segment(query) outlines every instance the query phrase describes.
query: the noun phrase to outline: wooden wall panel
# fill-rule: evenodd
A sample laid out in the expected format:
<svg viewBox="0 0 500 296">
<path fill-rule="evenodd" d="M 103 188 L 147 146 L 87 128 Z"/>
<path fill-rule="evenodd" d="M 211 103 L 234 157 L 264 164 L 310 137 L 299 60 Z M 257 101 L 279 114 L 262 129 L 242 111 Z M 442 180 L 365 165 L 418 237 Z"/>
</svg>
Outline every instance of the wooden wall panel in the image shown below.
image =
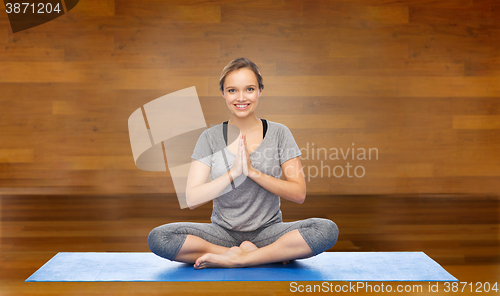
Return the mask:
<svg viewBox="0 0 500 296">
<path fill-rule="evenodd" d="M 131 15 L 143 17 L 150 17 L 154 18 L 158 16 L 158 11 L 163 11 L 161 18 L 165 21 L 169 21 L 173 23 L 217 23 L 221 21 L 221 9 L 220 5 L 207 4 L 191 5 L 171 5 L 173 3 L 156 1 L 152 1 L 148 2 L 128 2 L 122 3 L 115 8 L 115 16 L 127 15 Z"/>
<path fill-rule="evenodd" d="M 115 16 L 115 0 L 87 0 L 82 3 L 78 3 L 76 9 L 69 11 L 73 14 L 81 15 L 104 16 Z"/>
<path fill-rule="evenodd" d="M 256 113 L 258 117 L 282 123 L 289 127 L 303 152 L 302 163 L 307 174 L 308 194 L 475 193 L 500 193 L 500 82 L 500 3 L 492 0 L 461 0 L 457 1 L 409 0 L 398 1 L 382 0 L 254 1 L 222 0 L 203 3 L 193 0 L 158 1 L 81 1 L 73 10 L 51 22 L 13 34 L 5 12 L 0 10 L 0 193 L 114 194 L 175 192 L 169 172 L 144 172 L 135 167 L 131 152 L 127 121 L 132 111 L 162 95 L 195 85 L 208 126 L 229 119 L 229 113 L 218 88 L 220 70 L 233 58 L 246 56 L 261 67 L 265 88 Z M 355 159 L 349 158 L 321 159 L 304 156 L 314 148 L 342 151 L 349 149 L 377 149 L 377 159 Z M 364 177 L 312 176 L 320 166 L 364 168 Z"/>
<path fill-rule="evenodd" d="M 6 164 L 15 163 L 32 163 L 34 159 L 34 150 L 32 149 L 0 149 L 0 163 L 8 163 Z"/>
<path fill-rule="evenodd" d="M 467 116 L 463 115 L 464 116 L 453 116 L 453 129 L 473 129 L 475 130 L 480 129 L 500 129 L 500 115 L 471 115 Z"/>
<path fill-rule="evenodd" d="M 34 62 L 39 61 L 42 59 L 47 62 L 64 62 L 65 51 L 62 47 L 56 48 L 58 47 L 46 46 L 47 47 L 39 46 L 18 46 L 14 44 L 10 45 L 7 45 L 0 47 L 0 62 Z"/>
<path fill-rule="evenodd" d="M 465 71 L 465 64 L 458 62 L 434 62 L 436 61 L 420 62 L 407 58 L 383 57 L 371 56 L 373 57 L 350 57 L 336 58 L 328 57 L 323 59 L 307 58 L 301 60 L 293 63 L 282 63 L 278 64 L 278 71 L 279 75 L 295 76 L 304 74 L 310 76 L 316 75 L 337 76 L 403 76 L 463 76 Z M 474 71 L 473 67 L 479 67 L 479 65 L 470 65 L 468 71 Z"/>
<path fill-rule="evenodd" d="M 45 63 L 33 62 L 2 62 L 0 65 L 0 80 L 5 83 L 11 82 L 34 83 L 66 82 L 80 82 L 84 77 L 80 71 L 63 62 L 55 62 L 53 63 L 49 62 Z"/>
</svg>

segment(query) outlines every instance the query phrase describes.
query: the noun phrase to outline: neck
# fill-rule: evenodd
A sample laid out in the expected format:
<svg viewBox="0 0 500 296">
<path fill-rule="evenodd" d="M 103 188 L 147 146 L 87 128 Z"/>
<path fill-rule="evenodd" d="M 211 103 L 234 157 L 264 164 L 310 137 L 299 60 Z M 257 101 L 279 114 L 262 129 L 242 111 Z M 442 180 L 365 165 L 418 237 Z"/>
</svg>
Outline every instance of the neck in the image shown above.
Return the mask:
<svg viewBox="0 0 500 296">
<path fill-rule="evenodd" d="M 233 115 L 229 121 L 227 123 L 235 126 L 239 128 L 242 134 L 246 134 L 261 125 L 260 120 L 254 116 L 250 116 L 243 118 L 238 117 Z"/>
</svg>

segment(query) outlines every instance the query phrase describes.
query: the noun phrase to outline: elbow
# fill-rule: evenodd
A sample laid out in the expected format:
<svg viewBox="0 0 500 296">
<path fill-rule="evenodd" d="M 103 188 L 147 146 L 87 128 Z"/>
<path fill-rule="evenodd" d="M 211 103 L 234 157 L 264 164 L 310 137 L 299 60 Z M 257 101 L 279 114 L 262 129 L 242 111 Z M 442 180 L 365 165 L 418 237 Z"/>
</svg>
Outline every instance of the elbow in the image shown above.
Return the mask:
<svg viewBox="0 0 500 296">
<path fill-rule="evenodd" d="M 192 209 L 193 211 L 194 207 L 188 198 L 186 198 L 186 202 L 187 206 L 191 211 Z"/>
<path fill-rule="evenodd" d="M 304 184 L 304 187 L 300 191 L 300 195 L 298 197 L 298 202 L 299 204 L 303 204 L 305 200 L 306 196 L 306 187 Z"/>
<path fill-rule="evenodd" d="M 305 192 L 301 194 L 296 196 L 296 202 L 299 204 L 303 204 L 305 200 L 306 196 Z"/>
<path fill-rule="evenodd" d="M 187 189 L 186 192 L 185 196 L 186 198 L 186 203 L 187 207 L 192 210 L 198 207 L 203 205 L 209 201 L 203 201 L 203 197 L 198 195 L 200 194 L 199 193 L 195 191 L 195 195 L 193 195 L 192 189 Z"/>
<path fill-rule="evenodd" d="M 299 186 L 298 191 L 297 189 L 297 194 L 295 195 L 294 200 L 299 204 L 300 204 L 304 203 L 306 196 L 306 187 L 304 186 Z"/>
<path fill-rule="evenodd" d="M 190 194 L 188 194 L 188 190 L 186 190 L 186 194 L 185 195 L 186 199 L 186 203 L 189 209 L 193 210 L 193 209 L 197 207 L 193 202 L 192 200 L 192 196 L 190 199 Z"/>
<path fill-rule="evenodd" d="M 190 210 L 192 210 L 196 208 L 198 206 L 191 203 L 187 200 L 186 201 L 187 205 Z"/>
<path fill-rule="evenodd" d="M 202 201 L 202 203 L 194 201 L 192 197 L 190 198 L 189 199 L 189 195 L 186 194 L 186 201 L 187 207 L 191 210 L 192 210 L 204 204 Z"/>
<path fill-rule="evenodd" d="M 190 201 L 187 197 L 186 199 L 186 203 L 189 209 L 192 210 L 196 207 L 190 203 Z"/>
</svg>

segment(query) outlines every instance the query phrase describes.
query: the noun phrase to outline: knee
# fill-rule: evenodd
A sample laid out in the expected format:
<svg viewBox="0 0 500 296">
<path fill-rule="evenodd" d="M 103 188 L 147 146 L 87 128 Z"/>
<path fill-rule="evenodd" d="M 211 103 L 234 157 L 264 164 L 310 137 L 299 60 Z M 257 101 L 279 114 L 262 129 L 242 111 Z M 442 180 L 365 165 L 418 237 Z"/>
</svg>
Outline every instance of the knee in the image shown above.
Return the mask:
<svg viewBox="0 0 500 296">
<path fill-rule="evenodd" d="M 166 259 L 173 260 L 175 257 L 179 248 L 179 245 L 182 245 L 183 241 L 186 238 L 181 234 L 176 233 L 168 224 L 154 228 L 149 234 L 148 237 L 148 245 L 151 251 L 155 254 Z"/>
<path fill-rule="evenodd" d="M 311 218 L 313 219 L 313 223 L 317 229 L 323 239 L 323 245 L 324 250 L 326 250 L 332 247 L 336 244 L 338 238 L 339 232 L 338 226 L 332 221 L 328 219 L 320 218 Z"/>
<path fill-rule="evenodd" d="M 245 248 L 254 246 L 254 244 L 249 241 L 244 241 L 238 246 L 241 248 Z"/>
<path fill-rule="evenodd" d="M 327 240 L 331 246 L 329 247 L 333 247 L 336 243 L 338 238 L 339 232 L 338 226 L 332 221 L 327 219 L 322 219 L 324 220 L 324 224 L 325 234 L 327 236 Z"/>
<path fill-rule="evenodd" d="M 159 226 L 150 231 L 150 232 L 148 236 L 148 245 L 150 249 L 153 253 L 158 254 L 158 251 L 163 244 L 164 240 L 165 241 L 164 237 L 165 233 L 166 232 L 161 230 L 161 226 Z"/>
<path fill-rule="evenodd" d="M 256 245 L 249 241 L 243 241 L 239 246 L 240 248 L 246 252 L 258 249 L 258 247 Z"/>
</svg>

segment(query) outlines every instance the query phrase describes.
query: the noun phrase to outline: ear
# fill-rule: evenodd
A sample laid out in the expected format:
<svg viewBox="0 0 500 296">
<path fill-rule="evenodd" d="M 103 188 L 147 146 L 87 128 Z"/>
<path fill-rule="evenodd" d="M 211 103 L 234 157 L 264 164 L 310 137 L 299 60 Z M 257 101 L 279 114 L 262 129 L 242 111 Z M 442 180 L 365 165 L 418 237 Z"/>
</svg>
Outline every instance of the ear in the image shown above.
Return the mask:
<svg viewBox="0 0 500 296">
<path fill-rule="evenodd" d="M 225 98 L 225 92 L 224 91 L 220 92 L 222 93 L 222 97 Z"/>
<path fill-rule="evenodd" d="M 260 89 L 259 90 L 258 96 L 260 97 L 262 95 L 262 91 L 264 90 Z"/>
</svg>

